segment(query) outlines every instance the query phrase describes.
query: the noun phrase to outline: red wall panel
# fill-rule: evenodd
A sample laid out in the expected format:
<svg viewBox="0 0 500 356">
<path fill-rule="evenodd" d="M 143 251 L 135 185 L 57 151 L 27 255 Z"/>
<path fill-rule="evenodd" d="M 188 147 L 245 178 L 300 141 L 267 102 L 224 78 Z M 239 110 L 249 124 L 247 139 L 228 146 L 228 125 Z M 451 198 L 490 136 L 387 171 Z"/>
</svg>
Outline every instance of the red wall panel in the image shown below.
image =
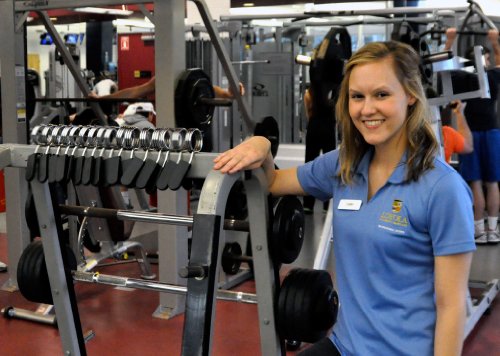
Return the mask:
<svg viewBox="0 0 500 356">
<path fill-rule="evenodd" d="M 122 89 L 142 84 L 148 81 L 154 74 L 154 41 L 144 41 L 141 37 L 145 34 L 120 34 L 118 37 L 118 81 L 119 89 Z"/>
</svg>

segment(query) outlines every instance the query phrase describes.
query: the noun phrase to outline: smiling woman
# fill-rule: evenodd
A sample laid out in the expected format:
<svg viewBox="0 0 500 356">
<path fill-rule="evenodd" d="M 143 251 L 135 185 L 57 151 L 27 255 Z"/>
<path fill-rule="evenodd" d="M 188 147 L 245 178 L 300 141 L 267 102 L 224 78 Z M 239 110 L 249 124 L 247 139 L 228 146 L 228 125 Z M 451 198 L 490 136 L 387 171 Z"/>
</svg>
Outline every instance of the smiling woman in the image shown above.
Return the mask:
<svg viewBox="0 0 500 356">
<path fill-rule="evenodd" d="M 262 166 L 268 178 L 270 192 L 275 195 L 296 194 L 309 194 L 321 200 L 333 199 L 333 230 L 337 286 L 342 307 L 330 338 L 310 346 L 301 355 L 312 355 L 341 354 L 387 354 L 461 354 L 465 320 L 465 302 L 471 257 L 474 250 L 472 204 L 470 192 L 458 173 L 444 162 L 437 153 L 437 142 L 428 119 L 428 106 L 421 83 L 418 65 L 420 59 L 411 47 L 401 42 L 372 42 L 359 50 L 347 62 L 336 108 L 342 139 L 339 149 L 327 153 L 299 167 L 275 171 L 268 139 L 255 136 L 216 157 L 214 168 L 226 174 Z"/>
</svg>

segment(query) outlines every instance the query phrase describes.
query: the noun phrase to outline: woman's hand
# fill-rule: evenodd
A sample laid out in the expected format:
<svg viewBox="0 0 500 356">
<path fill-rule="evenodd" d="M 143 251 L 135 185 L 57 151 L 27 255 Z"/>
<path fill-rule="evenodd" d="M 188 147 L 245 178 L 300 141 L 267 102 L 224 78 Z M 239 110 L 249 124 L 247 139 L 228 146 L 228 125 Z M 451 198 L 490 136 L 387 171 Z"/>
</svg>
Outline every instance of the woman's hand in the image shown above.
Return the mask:
<svg viewBox="0 0 500 356">
<path fill-rule="evenodd" d="M 270 155 L 270 149 L 271 145 L 269 140 L 267 138 L 260 136 L 254 136 L 243 142 L 234 148 L 219 154 L 214 160 L 214 169 L 219 170 L 223 173 L 235 173 L 242 170 L 250 169 L 254 169 L 262 166 L 264 162 Z"/>
</svg>

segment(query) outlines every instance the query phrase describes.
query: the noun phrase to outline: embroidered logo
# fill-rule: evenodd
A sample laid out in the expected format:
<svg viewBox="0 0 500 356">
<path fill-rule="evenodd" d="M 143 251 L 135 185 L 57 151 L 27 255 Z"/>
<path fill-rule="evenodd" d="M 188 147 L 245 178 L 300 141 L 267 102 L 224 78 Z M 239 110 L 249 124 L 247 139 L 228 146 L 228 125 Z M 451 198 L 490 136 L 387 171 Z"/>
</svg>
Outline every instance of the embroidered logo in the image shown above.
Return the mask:
<svg viewBox="0 0 500 356">
<path fill-rule="evenodd" d="M 380 221 L 390 225 L 389 226 L 379 225 L 379 228 L 383 228 L 387 230 L 393 231 L 398 233 L 405 234 L 405 231 L 395 227 L 404 228 L 408 226 L 408 221 L 407 217 L 399 214 L 402 210 L 403 206 L 403 201 L 396 199 L 394 199 L 392 203 L 391 212 L 382 212 L 379 218 L 379 222 Z"/>
<path fill-rule="evenodd" d="M 403 202 L 401 200 L 395 199 L 392 204 L 392 212 L 394 213 L 398 213 L 400 212 L 403 205 Z"/>
</svg>

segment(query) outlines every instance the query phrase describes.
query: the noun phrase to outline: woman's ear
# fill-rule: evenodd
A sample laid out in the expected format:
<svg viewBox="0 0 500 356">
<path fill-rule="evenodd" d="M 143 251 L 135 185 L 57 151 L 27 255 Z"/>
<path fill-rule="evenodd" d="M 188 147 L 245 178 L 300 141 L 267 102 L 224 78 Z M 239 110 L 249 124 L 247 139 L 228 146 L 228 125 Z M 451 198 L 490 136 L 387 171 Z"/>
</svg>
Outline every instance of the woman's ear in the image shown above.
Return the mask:
<svg viewBox="0 0 500 356">
<path fill-rule="evenodd" d="M 408 95 L 408 105 L 411 106 L 415 104 L 416 100 L 416 98 L 414 96 L 410 95 Z"/>
</svg>

